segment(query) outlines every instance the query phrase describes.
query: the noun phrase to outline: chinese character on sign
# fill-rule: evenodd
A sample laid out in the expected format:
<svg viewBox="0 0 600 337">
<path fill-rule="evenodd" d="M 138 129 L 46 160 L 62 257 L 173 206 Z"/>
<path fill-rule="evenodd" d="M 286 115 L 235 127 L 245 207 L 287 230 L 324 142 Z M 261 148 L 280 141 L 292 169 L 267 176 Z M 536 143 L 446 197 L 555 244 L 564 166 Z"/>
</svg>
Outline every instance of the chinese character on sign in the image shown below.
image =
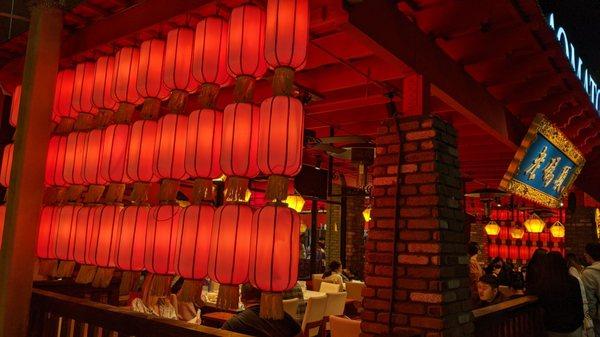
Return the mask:
<svg viewBox="0 0 600 337">
<path fill-rule="evenodd" d="M 561 193 L 564 188 L 563 184 L 568 175 L 569 171 L 571 170 L 571 166 L 564 166 L 558 178 L 554 181 L 553 185 L 553 189 L 556 191 Z"/>
<path fill-rule="evenodd" d="M 541 166 L 543 162 L 544 162 L 547 155 L 547 146 L 544 146 L 543 148 L 532 163 L 527 169 L 525 173 L 528 177 L 529 180 L 534 180 L 536 177 L 536 172 Z"/>
<path fill-rule="evenodd" d="M 551 161 L 546 167 L 543 171 L 543 178 L 544 186 L 546 187 L 551 183 L 554 178 L 554 172 L 556 169 L 562 158 L 558 157 L 554 157 Z"/>
</svg>

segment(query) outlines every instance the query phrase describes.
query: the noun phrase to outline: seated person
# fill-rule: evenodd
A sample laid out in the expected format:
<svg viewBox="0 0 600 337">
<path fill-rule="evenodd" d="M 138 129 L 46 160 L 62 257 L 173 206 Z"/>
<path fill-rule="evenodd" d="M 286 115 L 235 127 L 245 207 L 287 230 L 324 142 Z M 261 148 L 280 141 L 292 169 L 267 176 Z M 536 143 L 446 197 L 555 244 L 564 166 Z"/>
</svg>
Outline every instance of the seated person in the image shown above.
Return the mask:
<svg viewBox="0 0 600 337">
<path fill-rule="evenodd" d="M 304 299 L 304 297 L 302 289 L 299 283 L 297 281 L 296 284 L 293 288 L 283 292 L 282 295 L 283 300 L 287 300 L 296 298 L 300 301 L 299 302 L 297 314 L 300 317 L 304 315 L 306 307 L 307 302 Z"/>
<path fill-rule="evenodd" d="M 482 307 L 498 303 L 504 301 L 504 296 L 500 293 L 498 288 L 499 284 L 497 277 L 489 274 L 484 274 L 479 280 L 477 284 L 478 293 L 479 297 L 479 303 L 478 307 Z"/>
<path fill-rule="evenodd" d="M 260 318 L 260 307 L 261 291 L 248 284 L 243 284 L 241 291 L 241 300 L 246 309 L 242 312 L 229 319 L 222 327 L 222 329 L 230 331 L 258 337 L 301 337 L 302 335 L 300 327 L 291 316 L 285 313 L 283 320 L 272 320 Z"/>
<path fill-rule="evenodd" d="M 335 260 L 330 262 L 329 268 L 323 275 L 322 281 L 325 282 L 336 284 L 340 285 L 340 291 L 344 291 L 345 286 L 344 283 L 344 279 L 342 275 L 342 266 L 340 262 Z"/>
</svg>

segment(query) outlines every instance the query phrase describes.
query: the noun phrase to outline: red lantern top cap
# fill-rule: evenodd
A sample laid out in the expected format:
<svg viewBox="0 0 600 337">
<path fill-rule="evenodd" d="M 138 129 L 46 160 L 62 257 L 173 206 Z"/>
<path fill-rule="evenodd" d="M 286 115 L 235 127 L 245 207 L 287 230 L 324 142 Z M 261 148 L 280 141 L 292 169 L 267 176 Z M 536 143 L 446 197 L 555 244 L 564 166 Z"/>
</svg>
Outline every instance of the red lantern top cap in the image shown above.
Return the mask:
<svg viewBox="0 0 600 337">
<path fill-rule="evenodd" d="M 304 67 L 306 60 L 307 49 L 309 33 L 309 7 L 308 0 L 270 0 L 268 3 L 267 12 L 265 57 L 270 66 L 274 68 L 284 66 L 299 70 Z"/>
<path fill-rule="evenodd" d="M 229 51 L 228 62 L 229 72 L 235 77 L 244 75 L 258 78 L 264 75 L 267 69 L 267 64 L 264 58 L 265 38 L 265 14 L 263 10 L 257 6 L 252 4 L 245 4 L 235 8 L 231 11 L 229 31 Z"/>
<path fill-rule="evenodd" d="M 228 83 L 230 79 L 227 69 L 228 28 L 228 23 L 225 19 L 218 17 L 209 17 L 200 21 L 196 27 L 194 49 L 193 76 L 199 83 L 213 83 L 222 86 Z"/>
</svg>

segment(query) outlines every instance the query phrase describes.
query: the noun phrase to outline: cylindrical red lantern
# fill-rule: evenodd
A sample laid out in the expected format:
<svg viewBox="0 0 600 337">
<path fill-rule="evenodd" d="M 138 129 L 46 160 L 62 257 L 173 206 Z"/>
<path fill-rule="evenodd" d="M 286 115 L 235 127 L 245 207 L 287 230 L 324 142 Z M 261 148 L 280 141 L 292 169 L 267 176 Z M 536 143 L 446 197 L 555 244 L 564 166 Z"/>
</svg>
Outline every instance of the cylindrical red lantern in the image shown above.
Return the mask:
<svg viewBox="0 0 600 337">
<path fill-rule="evenodd" d="M 116 234 L 116 242 L 115 263 L 117 268 L 130 271 L 140 271 L 144 269 L 144 256 L 146 240 L 146 230 L 150 208 L 149 206 L 128 206 L 122 210 L 120 219 Z"/>
<path fill-rule="evenodd" d="M 163 76 L 164 84 L 171 90 L 177 90 L 189 92 L 194 92 L 197 88 L 198 84 L 192 75 L 192 66 L 194 42 L 194 32 L 191 28 L 183 27 L 179 27 L 168 32 L 164 58 L 164 69 Z"/>
<path fill-rule="evenodd" d="M 76 262 L 82 264 L 92 264 L 89 259 L 90 255 L 88 251 L 92 235 L 92 230 L 94 215 L 99 206 L 84 206 L 79 208 L 75 221 L 74 230 L 74 240 L 73 257 Z"/>
<path fill-rule="evenodd" d="M 119 103 L 127 103 L 135 105 L 141 103 L 142 99 L 137 90 L 137 83 L 138 69 L 140 58 L 140 50 L 136 47 L 123 47 L 115 54 L 115 66 L 113 74 L 112 93 L 113 98 Z"/>
<path fill-rule="evenodd" d="M 11 126 L 16 127 L 17 125 L 19 111 L 20 103 L 20 99 L 21 95 L 22 85 L 17 85 L 12 96 L 11 103 L 11 108 L 9 118 L 9 123 Z"/>
<path fill-rule="evenodd" d="M 194 110 L 189 116 L 188 122 L 185 164 L 186 172 L 192 177 L 214 179 L 221 175 L 221 170 L 219 164 L 221 149 L 221 142 L 223 118 L 223 113 L 219 111 L 211 109 Z"/>
<path fill-rule="evenodd" d="M 86 146 L 88 134 L 87 132 L 72 132 L 67 136 L 67 140 L 65 152 L 65 157 L 63 174 L 63 178 L 66 183 L 70 185 L 84 185 L 86 182 L 84 178 L 84 167 L 86 150 Z"/>
<path fill-rule="evenodd" d="M 127 145 L 129 142 L 130 126 L 127 124 L 114 124 L 107 127 L 104 131 L 101 159 L 100 160 L 100 173 L 103 179 L 115 183 L 128 183 L 130 180 L 126 173 L 127 167 Z"/>
<path fill-rule="evenodd" d="M 119 223 L 122 207 L 118 205 L 104 205 L 98 207 L 94 213 L 92 224 L 91 233 L 88 249 L 86 253 L 86 262 L 89 264 L 109 268 L 115 267 L 115 249 L 117 244 L 116 239 L 117 228 Z"/>
<path fill-rule="evenodd" d="M 6 206 L 5 204 L 1 205 L 0 206 L 0 250 L 2 247 L 2 243 L 4 224 L 5 222 Z"/>
<path fill-rule="evenodd" d="M 112 56 L 100 56 L 96 62 L 95 69 L 94 83 L 92 100 L 94 105 L 99 109 L 108 110 L 115 110 L 117 106 L 115 98 L 111 95 L 113 83 L 113 79 L 115 63 L 115 58 Z"/>
<path fill-rule="evenodd" d="M 228 67 L 231 75 L 235 77 L 244 75 L 259 78 L 266 72 L 267 64 L 264 57 L 265 37 L 265 14 L 263 10 L 257 6 L 252 4 L 245 4 L 232 10 L 229 23 L 229 40 Z"/>
<path fill-rule="evenodd" d="M 14 143 L 10 143 L 4 146 L 2 157 L 2 161 L 0 169 L 0 184 L 5 187 L 9 187 L 10 178 L 13 159 L 14 149 Z"/>
<path fill-rule="evenodd" d="M 73 260 L 74 242 L 75 236 L 74 229 L 77 215 L 81 206 L 75 205 L 66 205 L 64 206 L 58 207 L 54 213 L 54 219 L 56 231 L 55 250 L 55 258 L 62 260 Z"/>
<path fill-rule="evenodd" d="M 83 169 L 83 176 L 86 184 L 95 185 L 103 185 L 107 183 L 107 181 L 100 173 L 100 169 L 102 162 L 102 157 L 101 157 L 103 146 L 104 130 L 100 129 L 95 129 L 86 133 L 87 137 L 85 143 L 85 149 Z"/>
<path fill-rule="evenodd" d="M 223 134 L 221 144 L 221 152 L 220 167 L 224 174 L 228 176 L 235 176 L 249 178 L 253 178 L 257 176 L 259 172 L 258 162 L 257 158 L 258 152 L 259 108 L 249 103 L 235 103 L 227 106 L 224 111 L 223 122 Z"/>
<path fill-rule="evenodd" d="M 147 271 L 154 274 L 171 275 L 175 273 L 174 264 L 176 241 L 182 208 L 176 205 L 159 205 L 151 208 L 148 218 L 146 237 L 145 262 L 144 264 Z"/>
<path fill-rule="evenodd" d="M 265 54 L 266 60 L 271 67 L 275 68 L 283 66 L 299 70 L 305 65 L 309 35 L 309 7 L 308 0 L 269 0 L 267 7 Z"/>
<path fill-rule="evenodd" d="M 209 259 L 209 267 L 208 272 L 209 278 L 223 285 L 237 285 L 245 283 L 248 279 L 248 273 L 249 267 L 253 211 L 250 206 L 243 204 L 227 204 L 218 208 L 215 213 L 213 223 Z"/>
<path fill-rule="evenodd" d="M 126 168 L 128 177 L 133 181 L 146 182 L 151 182 L 158 181 L 158 176 L 155 175 L 153 171 L 156 134 L 158 122 L 152 120 L 138 120 L 132 124 L 130 136 L 128 145 L 127 162 Z"/>
<path fill-rule="evenodd" d="M 140 47 L 139 65 L 136 83 L 139 95 L 144 98 L 156 98 L 162 100 L 169 96 L 169 91 L 163 81 L 163 64 L 165 48 L 165 41 L 158 39 L 151 39 L 143 42 Z"/>
<path fill-rule="evenodd" d="M 291 288 L 296 284 L 298 274 L 300 225 L 300 218 L 296 211 L 281 205 L 268 205 L 254 212 L 251 240 L 251 253 L 249 275 L 250 283 L 255 287 L 266 292 L 281 292 Z"/>
<path fill-rule="evenodd" d="M 188 120 L 188 116 L 175 114 L 167 114 L 159 119 L 157 129 L 154 154 L 154 172 L 160 179 L 167 179 L 182 180 L 188 178 L 185 169 L 185 159 L 186 137 Z"/>
<path fill-rule="evenodd" d="M 201 204 L 188 206 L 184 209 L 180 218 L 180 224 L 177 239 L 175 261 L 175 272 L 184 278 L 198 280 L 206 278 L 208 271 L 208 263 L 210 248 L 213 220 L 215 209 L 211 204 Z"/>
<path fill-rule="evenodd" d="M 294 176 L 300 171 L 302 163 L 304 126 L 304 119 L 302 103 L 296 98 L 285 96 L 277 96 L 268 98 L 261 103 L 260 114 L 260 118 L 258 150 L 258 164 L 262 173 L 269 175 L 277 175 L 289 177 Z"/>
<path fill-rule="evenodd" d="M 50 139 L 47 155 L 45 174 L 45 184 L 48 186 L 65 186 L 66 184 L 63 175 L 65 160 L 67 138 L 66 136 L 54 135 Z"/>
<path fill-rule="evenodd" d="M 75 76 L 75 71 L 72 69 L 65 69 L 58 72 L 55 90 L 55 93 L 53 105 L 53 119 L 58 122 L 60 118 L 67 118 L 76 119 L 76 112 L 72 106 L 72 100 Z"/>
<path fill-rule="evenodd" d="M 38 234 L 36 248 L 36 256 L 45 259 L 56 259 L 56 235 L 55 218 L 54 214 L 57 208 L 54 206 L 46 206 L 42 208 L 38 230 Z"/>
<path fill-rule="evenodd" d="M 200 21 L 196 27 L 194 48 L 193 71 L 194 78 L 201 83 L 209 83 L 221 86 L 227 83 L 230 78 L 227 70 L 228 24 L 225 19 L 218 17 L 208 17 Z"/>
<path fill-rule="evenodd" d="M 75 73 L 72 98 L 72 108 L 78 113 L 96 114 L 97 109 L 94 105 L 92 97 L 95 95 L 94 85 L 95 87 L 95 64 L 91 62 L 78 63 L 75 69 Z"/>
</svg>

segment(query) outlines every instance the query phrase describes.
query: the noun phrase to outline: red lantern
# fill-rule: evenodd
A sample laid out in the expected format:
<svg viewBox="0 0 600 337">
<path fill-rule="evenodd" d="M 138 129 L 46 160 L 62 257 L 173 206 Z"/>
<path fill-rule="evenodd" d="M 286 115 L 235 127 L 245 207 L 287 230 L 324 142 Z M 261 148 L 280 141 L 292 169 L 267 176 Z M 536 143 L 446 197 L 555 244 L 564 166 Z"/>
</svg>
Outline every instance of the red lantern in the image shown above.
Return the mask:
<svg viewBox="0 0 600 337">
<path fill-rule="evenodd" d="M 92 97 L 96 94 L 94 87 L 95 85 L 95 64 L 91 62 L 83 62 L 76 65 L 72 98 L 72 108 L 78 113 L 82 113 L 95 114 L 98 109 L 94 106 Z M 101 97 L 107 96 L 105 94 Z"/>
<path fill-rule="evenodd" d="M 86 184 L 99 185 L 103 185 L 107 182 L 105 178 L 100 175 L 100 168 L 102 163 L 101 159 L 104 131 L 100 129 L 95 129 L 85 133 L 87 136 L 85 143 L 85 150 L 83 163 L 83 177 Z"/>
<path fill-rule="evenodd" d="M 174 262 L 176 241 L 182 208 L 176 205 L 159 205 L 151 208 L 148 219 L 146 237 L 145 261 L 144 263 L 146 270 L 151 273 L 164 275 L 169 274 L 174 274 Z"/>
<path fill-rule="evenodd" d="M 2 205 L 0 205 L 0 250 L 2 247 L 2 242 L 3 232 L 5 220 L 6 209 L 6 205 L 4 204 Z"/>
<path fill-rule="evenodd" d="M 224 285 L 236 285 L 244 283 L 248 280 L 248 270 L 250 261 L 250 253 L 253 209 L 249 206 L 244 204 L 227 204 L 217 209 L 214 216 L 211 238 L 208 275 L 210 279 Z"/>
<path fill-rule="evenodd" d="M 86 262 L 89 264 L 109 268 L 115 267 L 115 249 L 117 244 L 116 239 L 117 228 L 120 220 L 120 213 L 123 206 L 113 205 L 104 205 L 99 207 L 95 210 L 92 223 L 91 234 L 88 249 L 86 253 Z"/>
<path fill-rule="evenodd" d="M 94 84 L 92 100 L 94 105 L 99 109 L 110 110 L 115 110 L 117 106 L 117 102 L 111 94 L 113 82 L 113 77 L 115 65 L 115 58 L 112 56 L 100 56 L 96 62 L 95 69 Z"/>
<path fill-rule="evenodd" d="M 65 205 L 57 208 L 54 213 L 54 226 L 56 230 L 55 251 L 55 258 L 62 260 L 73 260 L 74 238 L 74 227 L 77 214 L 81 206 L 73 205 Z"/>
<path fill-rule="evenodd" d="M 308 0 L 269 0 L 267 7 L 265 57 L 270 66 L 274 68 L 282 66 L 289 67 L 298 70 L 302 68 L 305 64 L 309 34 L 309 9 Z"/>
<path fill-rule="evenodd" d="M 187 178 L 185 170 L 185 160 L 186 136 L 188 120 L 188 116 L 175 114 L 167 114 L 159 119 L 156 136 L 154 155 L 154 172 L 159 178 L 166 179 L 183 180 Z"/>
<path fill-rule="evenodd" d="M 194 30 L 184 27 L 179 27 L 168 32 L 164 60 L 164 71 L 163 76 L 164 84 L 171 90 L 178 90 L 192 92 L 196 90 L 198 84 L 192 75 L 192 65 L 194 42 Z"/>
<path fill-rule="evenodd" d="M 157 122 L 153 120 L 137 120 L 131 127 L 131 131 L 128 145 L 127 162 L 126 168 L 128 177 L 133 181 L 146 182 L 154 182 L 158 180 L 158 176 L 154 175 L 153 171 L 155 143 L 156 138 Z"/>
<path fill-rule="evenodd" d="M 127 145 L 129 142 L 129 136 L 130 128 L 128 124 L 114 124 L 107 127 L 104 132 L 102 151 L 100 162 L 100 173 L 103 179 L 115 183 L 128 183 L 130 180 L 126 173 L 127 165 Z"/>
<path fill-rule="evenodd" d="M 54 135 L 50 139 L 46 162 L 45 179 L 45 184 L 48 186 L 65 186 L 66 184 L 63 175 L 65 160 L 67 137 L 64 136 Z"/>
<path fill-rule="evenodd" d="M 58 72 L 55 90 L 55 93 L 53 105 L 53 118 L 56 122 L 61 118 L 67 118 L 76 119 L 76 112 L 72 106 L 72 100 L 75 76 L 75 71 L 72 69 L 65 69 Z"/>
<path fill-rule="evenodd" d="M 261 103 L 260 114 L 259 141 L 258 154 L 258 164 L 262 173 L 269 175 L 279 175 L 288 177 L 295 176 L 300 170 L 302 164 L 304 125 L 304 119 L 302 103 L 298 100 L 294 98 L 286 96 L 276 96 L 268 98 Z"/>
<path fill-rule="evenodd" d="M 94 215 L 99 206 L 84 206 L 79 208 L 75 221 L 74 230 L 74 238 L 73 257 L 76 262 L 82 264 L 91 264 L 90 257 L 88 250 L 92 235 L 92 230 Z"/>
<path fill-rule="evenodd" d="M 208 271 L 208 259 L 209 255 L 213 220 L 215 209 L 212 205 L 206 204 L 188 206 L 183 210 L 177 239 L 175 260 L 175 271 L 181 276 L 186 279 L 193 279 L 197 280 L 206 278 Z"/>
<path fill-rule="evenodd" d="M 229 48 L 228 65 L 230 73 L 235 77 L 244 75 L 257 78 L 262 76 L 266 72 L 267 66 L 264 56 L 265 30 L 265 14 L 263 10 L 256 5 L 246 4 L 232 9 L 229 24 Z"/>
<path fill-rule="evenodd" d="M 88 132 L 72 132 L 67 136 L 67 140 L 65 152 L 65 156 L 63 176 L 65 182 L 70 185 L 84 185 L 86 182 L 84 178 L 84 166 L 86 150 L 86 147 Z"/>
<path fill-rule="evenodd" d="M 254 105 L 247 103 L 235 103 L 227 106 L 224 111 L 223 122 L 223 134 L 221 144 L 221 153 L 220 166 L 224 174 L 228 176 L 236 176 L 250 178 L 256 177 L 259 173 L 258 160 L 257 161 L 258 148 L 259 109 Z"/>
<path fill-rule="evenodd" d="M 118 269 L 132 271 L 140 271 L 144 269 L 144 257 L 147 221 L 150 210 L 149 206 L 128 206 L 123 209 L 121 215 L 115 238 L 116 238 L 115 263 Z"/>
<path fill-rule="evenodd" d="M 56 235 L 55 218 L 54 214 L 57 208 L 54 206 L 46 206 L 42 208 L 38 230 L 38 234 L 36 248 L 36 253 L 37 257 L 45 259 L 56 259 Z"/>
<path fill-rule="evenodd" d="M 250 282 L 254 287 L 267 292 L 281 292 L 291 288 L 296 284 L 298 274 L 300 225 L 300 217 L 295 211 L 285 206 L 276 206 L 268 205 L 254 212 L 251 240 L 251 253 L 249 275 Z"/>
<path fill-rule="evenodd" d="M 141 98 L 137 90 L 137 83 L 138 69 L 140 57 L 140 50 L 135 47 L 123 47 L 115 54 L 115 66 L 113 74 L 112 95 L 115 100 L 120 103 L 129 103 L 135 105 L 141 103 Z"/>
<path fill-rule="evenodd" d="M 139 95 L 145 98 L 157 98 L 161 100 L 169 96 L 169 91 L 165 86 L 163 82 L 163 63 L 165 48 L 165 41 L 158 39 L 151 39 L 143 42 L 140 47 L 139 65 L 136 83 Z"/>
<path fill-rule="evenodd" d="M 11 103 L 11 108 L 9 118 L 9 124 L 14 127 L 18 126 L 17 125 L 19 111 L 22 86 L 18 84 L 15 88 L 12 98 Z"/>
<path fill-rule="evenodd" d="M 14 151 L 14 143 L 10 143 L 5 145 L 2 156 L 2 161 L 0 169 L 0 184 L 5 187 L 9 187 L 10 178 L 13 159 Z"/>
<path fill-rule="evenodd" d="M 196 27 L 194 50 L 193 75 L 196 80 L 201 83 L 213 83 L 221 86 L 226 84 L 230 78 L 227 72 L 227 52 L 228 30 L 228 25 L 227 21 L 219 17 L 209 17 L 200 21 Z"/>
<path fill-rule="evenodd" d="M 212 109 L 203 109 L 194 111 L 190 114 L 188 122 L 185 164 L 186 172 L 192 177 L 215 179 L 221 175 L 221 172 L 219 164 L 221 148 L 221 141 L 223 117 L 223 113 Z"/>
</svg>

